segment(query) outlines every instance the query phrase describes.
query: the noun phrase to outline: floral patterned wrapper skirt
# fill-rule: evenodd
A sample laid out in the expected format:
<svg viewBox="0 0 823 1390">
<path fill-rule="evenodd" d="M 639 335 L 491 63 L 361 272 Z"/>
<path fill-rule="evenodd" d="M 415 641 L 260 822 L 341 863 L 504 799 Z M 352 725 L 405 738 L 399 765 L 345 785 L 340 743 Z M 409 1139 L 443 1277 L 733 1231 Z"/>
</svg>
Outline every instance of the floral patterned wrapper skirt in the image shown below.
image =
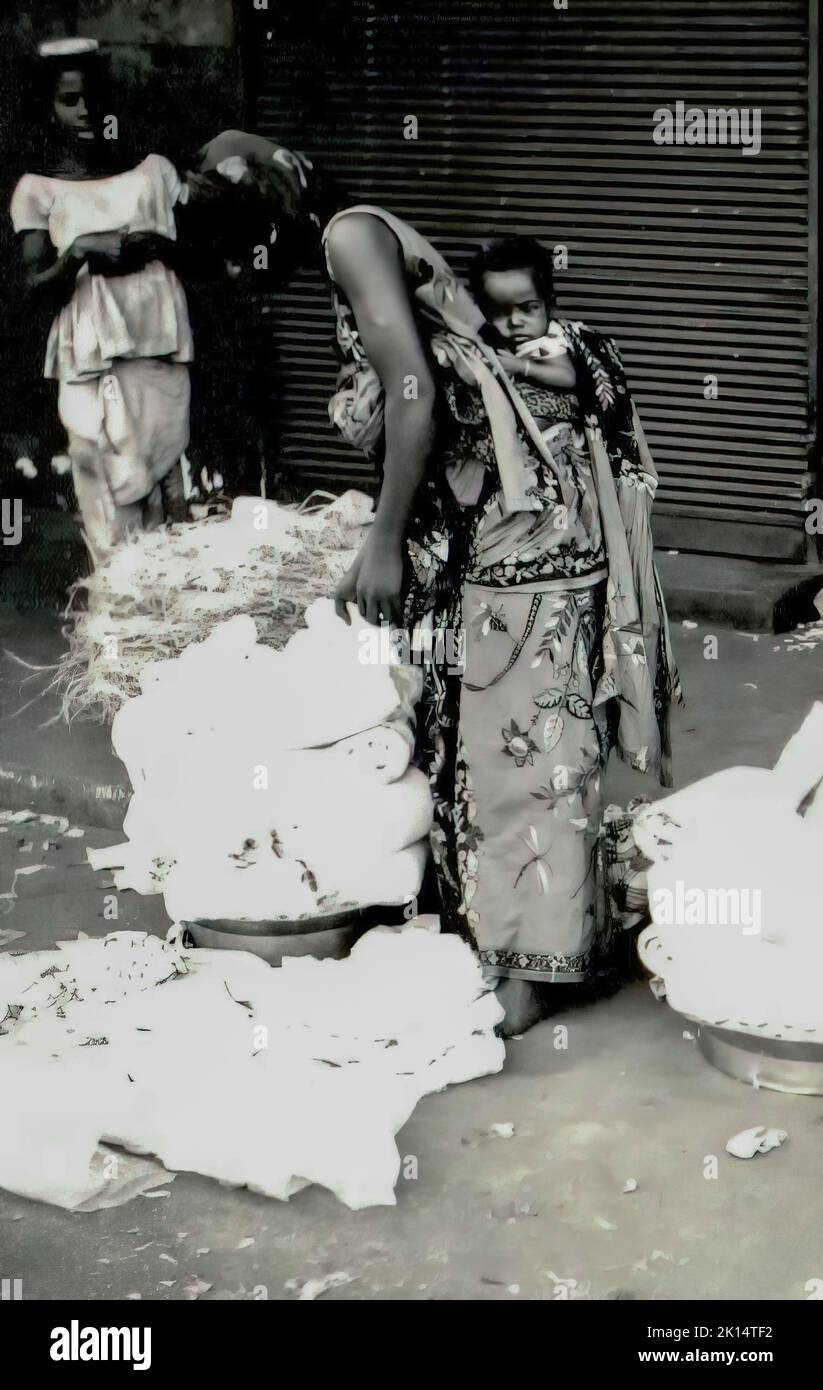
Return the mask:
<svg viewBox="0 0 823 1390">
<path fill-rule="evenodd" d="M 454 790 L 448 834 L 454 837 L 451 859 L 458 882 L 462 923 L 472 936 L 488 976 L 512 976 L 542 982 L 576 982 L 586 978 L 595 944 L 597 911 L 597 844 L 601 805 L 600 783 L 606 736 L 594 718 L 593 697 L 600 669 L 604 588 L 602 572 L 589 576 L 505 589 L 465 582 L 462 605 L 465 648 L 454 765 Z"/>
</svg>

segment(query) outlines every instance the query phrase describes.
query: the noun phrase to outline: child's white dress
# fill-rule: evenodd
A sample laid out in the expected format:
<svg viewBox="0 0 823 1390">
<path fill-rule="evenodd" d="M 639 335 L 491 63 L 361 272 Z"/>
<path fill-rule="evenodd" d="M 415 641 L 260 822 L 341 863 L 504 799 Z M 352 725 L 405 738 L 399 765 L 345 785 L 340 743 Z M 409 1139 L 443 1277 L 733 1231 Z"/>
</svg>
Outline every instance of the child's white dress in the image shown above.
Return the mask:
<svg viewBox="0 0 823 1390">
<path fill-rule="evenodd" d="M 59 381 L 58 411 L 69 437 L 75 487 L 93 557 L 102 560 L 125 531 L 162 518 L 155 489 L 174 468 L 189 439 L 189 381 L 187 365 L 194 353 L 185 293 L 173 270 L 156 260 L 138 272 L 110 277 L 90 273 L 86 264 L 79 271 L 71 299 L 54 318 L 47 344 L 43 375 Z M 60 255 L 81 235 L 107 231 L 154 232 L 175 240 L 174 208 L 184 187 L 169 160 L 152 153 L 133 169 L 106 178 L 73 180 L 26 173 L 16 186 L 10 207 L 15 232 L 46 231 Z"/>
</svg>

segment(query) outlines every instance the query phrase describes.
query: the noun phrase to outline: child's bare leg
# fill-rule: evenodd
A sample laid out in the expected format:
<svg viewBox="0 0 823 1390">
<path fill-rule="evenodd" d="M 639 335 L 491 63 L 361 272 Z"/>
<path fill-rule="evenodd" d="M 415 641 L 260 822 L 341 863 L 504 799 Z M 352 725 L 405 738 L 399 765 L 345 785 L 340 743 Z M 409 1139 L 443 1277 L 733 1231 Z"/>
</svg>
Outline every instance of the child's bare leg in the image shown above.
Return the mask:
<svg viewBox="0 0 823 1390">
<path fill-rule="evenodd" d="M 102 454 L 93 442 L 79 439 L 71 443 L 72 477 L 86 543 L 95 566 L 106 563 L 120 538 L 119 520 L 104 471 Z"/>
</svg>

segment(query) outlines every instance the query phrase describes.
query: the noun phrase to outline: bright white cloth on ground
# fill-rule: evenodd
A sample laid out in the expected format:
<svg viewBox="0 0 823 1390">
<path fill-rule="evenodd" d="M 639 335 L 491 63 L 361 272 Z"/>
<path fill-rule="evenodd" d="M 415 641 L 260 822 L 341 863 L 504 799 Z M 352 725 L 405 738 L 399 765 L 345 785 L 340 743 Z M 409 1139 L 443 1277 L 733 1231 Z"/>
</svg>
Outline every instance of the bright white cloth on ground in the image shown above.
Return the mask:
<svg viewBox="0 0 823 1390">
<path fill-rule="evenodd" d="M 353 1209 L 392 1203 L 401 1162 L 394 1137 L 424 1094 L 502 1069 L 505 1046 L 492 1032 L 504 1012 L 493 993 L 485 993 L 480 968 L 467 944 L 411 924 L 403 930 L 376 928 L 361 938 L 346 961 L 291 959 L 275 970 L 254 956 L 234 951 L 184 950 L 140 933 L 116 932 L 102 940 L 64 943 L 59 950 L 0 957 L 0 1086 L 4 1110 L 0 1138 L 0 1187 L 67 1208 L 104 1196 L 108 1178 L 97 1149 L 104 1140 L 158 1156 L 169 1169 L 194 1171 L 285 1200 L 310 1182 L 325 1186 Z"/>
</svg>

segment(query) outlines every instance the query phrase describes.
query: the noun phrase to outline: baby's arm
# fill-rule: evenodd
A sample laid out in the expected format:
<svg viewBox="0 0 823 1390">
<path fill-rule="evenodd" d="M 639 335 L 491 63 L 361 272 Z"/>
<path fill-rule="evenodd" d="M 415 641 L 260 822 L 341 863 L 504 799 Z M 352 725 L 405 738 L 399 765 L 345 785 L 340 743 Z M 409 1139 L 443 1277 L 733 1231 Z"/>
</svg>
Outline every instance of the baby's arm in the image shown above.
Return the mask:
<svg viewBox="0 0 823 1390">
<path fill-rule="evenodd" d="M 530 381 L 537 385 L 565 389 L 573 388 L 577 382 L 573 363 L 569 354 L 565 352 L 552 357 L 540 359 L 516 356 L 508 351 L 499 351 L 498 357 L 507 374 L 512 377 Z"/>
</svg>

